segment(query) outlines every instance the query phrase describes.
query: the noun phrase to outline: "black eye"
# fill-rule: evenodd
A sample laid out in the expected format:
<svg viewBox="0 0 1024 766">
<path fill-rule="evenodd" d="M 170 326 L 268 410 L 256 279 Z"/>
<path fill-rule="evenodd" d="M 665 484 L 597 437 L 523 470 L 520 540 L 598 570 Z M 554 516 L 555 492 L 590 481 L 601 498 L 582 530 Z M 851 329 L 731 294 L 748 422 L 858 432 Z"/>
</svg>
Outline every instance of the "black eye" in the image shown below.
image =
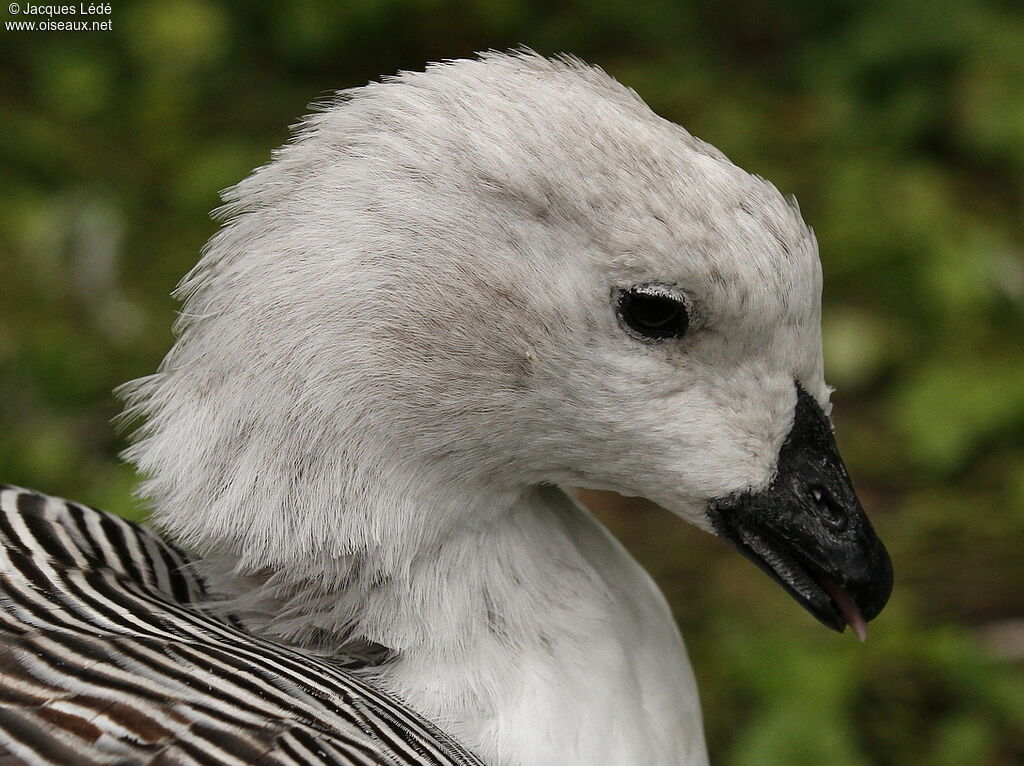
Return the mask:
<svg viewBox="0 0 1024 766">
<path fill-rule="evenodd" d="M 633 332 L 645 338 L 658 340 L 681 337 L 687 331 L 689 324 L 689 316 L 684 302 L 667 288 L 650 286 L 625 289 L 618 292 L 618 312 L 622 322 Z"/>
</svg>

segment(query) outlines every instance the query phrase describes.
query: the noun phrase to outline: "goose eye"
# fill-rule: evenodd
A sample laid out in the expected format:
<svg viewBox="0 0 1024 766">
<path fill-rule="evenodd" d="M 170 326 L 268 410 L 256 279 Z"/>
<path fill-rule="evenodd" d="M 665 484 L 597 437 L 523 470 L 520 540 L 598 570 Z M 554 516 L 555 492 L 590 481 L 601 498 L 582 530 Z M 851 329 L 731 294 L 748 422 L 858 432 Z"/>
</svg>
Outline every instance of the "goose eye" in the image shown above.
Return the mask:
<svg viewBox="0 0 1024 766">
<path fill-rule="evenodd" d="M 658 340 L 681 337 L 687 331 L 689 324 L 689 317 L 685 303 L 682 299 L 668 292 L 665 288 L 637 287 L 619 291 L 618 300 L 618 312 L 621 320 L 630 331 L 644 338 Z"/>
</svg>

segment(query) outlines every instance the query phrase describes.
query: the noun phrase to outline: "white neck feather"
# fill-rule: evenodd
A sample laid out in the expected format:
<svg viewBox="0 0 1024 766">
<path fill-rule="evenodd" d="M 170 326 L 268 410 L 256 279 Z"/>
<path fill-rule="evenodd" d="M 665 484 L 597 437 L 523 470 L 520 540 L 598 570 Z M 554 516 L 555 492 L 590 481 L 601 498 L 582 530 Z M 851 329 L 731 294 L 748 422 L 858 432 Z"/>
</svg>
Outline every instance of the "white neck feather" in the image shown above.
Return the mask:
<svg viewBox="0 0 1024 766">
<path fill-rule="evenodd" d="M 463 524 L 411 559 L 407 568 L 385 576 L 368 570 L 354 557 L 326 577 L 290 582 L 282 571 L 254 578 L 221 581 L 257 632 L 328 651 L 369 641 L 388 647 L 398 657 L 375 676 L 383 686 L 450 731 L 493 766 L 697 766 L 706 762 L 697 690 L 682 642 L 663 596 L 646 573 L 592 516 L 555 487 L 535 488 L 498 512 L 492 507 L 467 516 L 488 521 Z"/>
</svg>

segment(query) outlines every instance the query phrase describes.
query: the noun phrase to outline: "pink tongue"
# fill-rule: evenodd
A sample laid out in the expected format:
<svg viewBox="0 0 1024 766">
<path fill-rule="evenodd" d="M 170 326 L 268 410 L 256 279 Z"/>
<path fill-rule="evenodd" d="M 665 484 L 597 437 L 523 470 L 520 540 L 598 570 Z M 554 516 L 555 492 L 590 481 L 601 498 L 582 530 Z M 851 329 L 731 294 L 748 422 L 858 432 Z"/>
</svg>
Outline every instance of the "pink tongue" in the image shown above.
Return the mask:
<svg viewBox="0 0 1024 766">
<path fill-rule="evenodd" d="M 868 633 L 868 627 L 859 609 L 847 593 L 839 586 L 825 579 L 822 584 L 829 593 L 843 617 L 861 643 L 866 641 Z"/>
</svg>

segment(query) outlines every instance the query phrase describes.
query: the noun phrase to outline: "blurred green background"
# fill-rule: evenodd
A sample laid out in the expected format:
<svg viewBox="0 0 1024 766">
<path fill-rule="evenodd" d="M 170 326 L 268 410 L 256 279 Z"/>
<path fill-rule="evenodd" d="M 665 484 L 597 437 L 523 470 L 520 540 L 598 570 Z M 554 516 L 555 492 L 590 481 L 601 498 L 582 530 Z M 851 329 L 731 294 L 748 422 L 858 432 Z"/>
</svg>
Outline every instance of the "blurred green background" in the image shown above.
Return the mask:
<svg viewBox="0 0 1024 766">
<path fill-rule="evenodd" d="M 988 766 L 1024 764 L 1024 7 L 994 0 L 812 1 L 595 0 L 560 4 L 522 0 L 351 0 L 344 2 L 156 0 L 114 3 L 112 32 L 0 32 L 0 92 L 4 129 L 0 149 L 0 478 L 139 517 L 143 511 L 130 495 L 135 477 L 116 457 L 125 442 L 108 422 L 119 411 L 111 388 L 154 369 L 170 344 L 175 305 L 168 295 L 215 228 L 206 213 L 218 204 L 217 193 L 263 163 L 310 101 L 398 69 L 524 43 L 544 53 L 569 51 L 599 65 L 636 90 L 659 112 L 724 150 L 734 161 L 796 195 L 819 240 L 825 271 L 825 350 L 839 439 L 859 492 L 894 557 L 898 589 L 864 647 L 820 628 L 759 571 L 721 544 L 650 508 L 597 497 L 603 516 L 664 585 L 683 626 L 702 689 L 712 761 L 723 766 L 913 764 Z"/>
</svg>

